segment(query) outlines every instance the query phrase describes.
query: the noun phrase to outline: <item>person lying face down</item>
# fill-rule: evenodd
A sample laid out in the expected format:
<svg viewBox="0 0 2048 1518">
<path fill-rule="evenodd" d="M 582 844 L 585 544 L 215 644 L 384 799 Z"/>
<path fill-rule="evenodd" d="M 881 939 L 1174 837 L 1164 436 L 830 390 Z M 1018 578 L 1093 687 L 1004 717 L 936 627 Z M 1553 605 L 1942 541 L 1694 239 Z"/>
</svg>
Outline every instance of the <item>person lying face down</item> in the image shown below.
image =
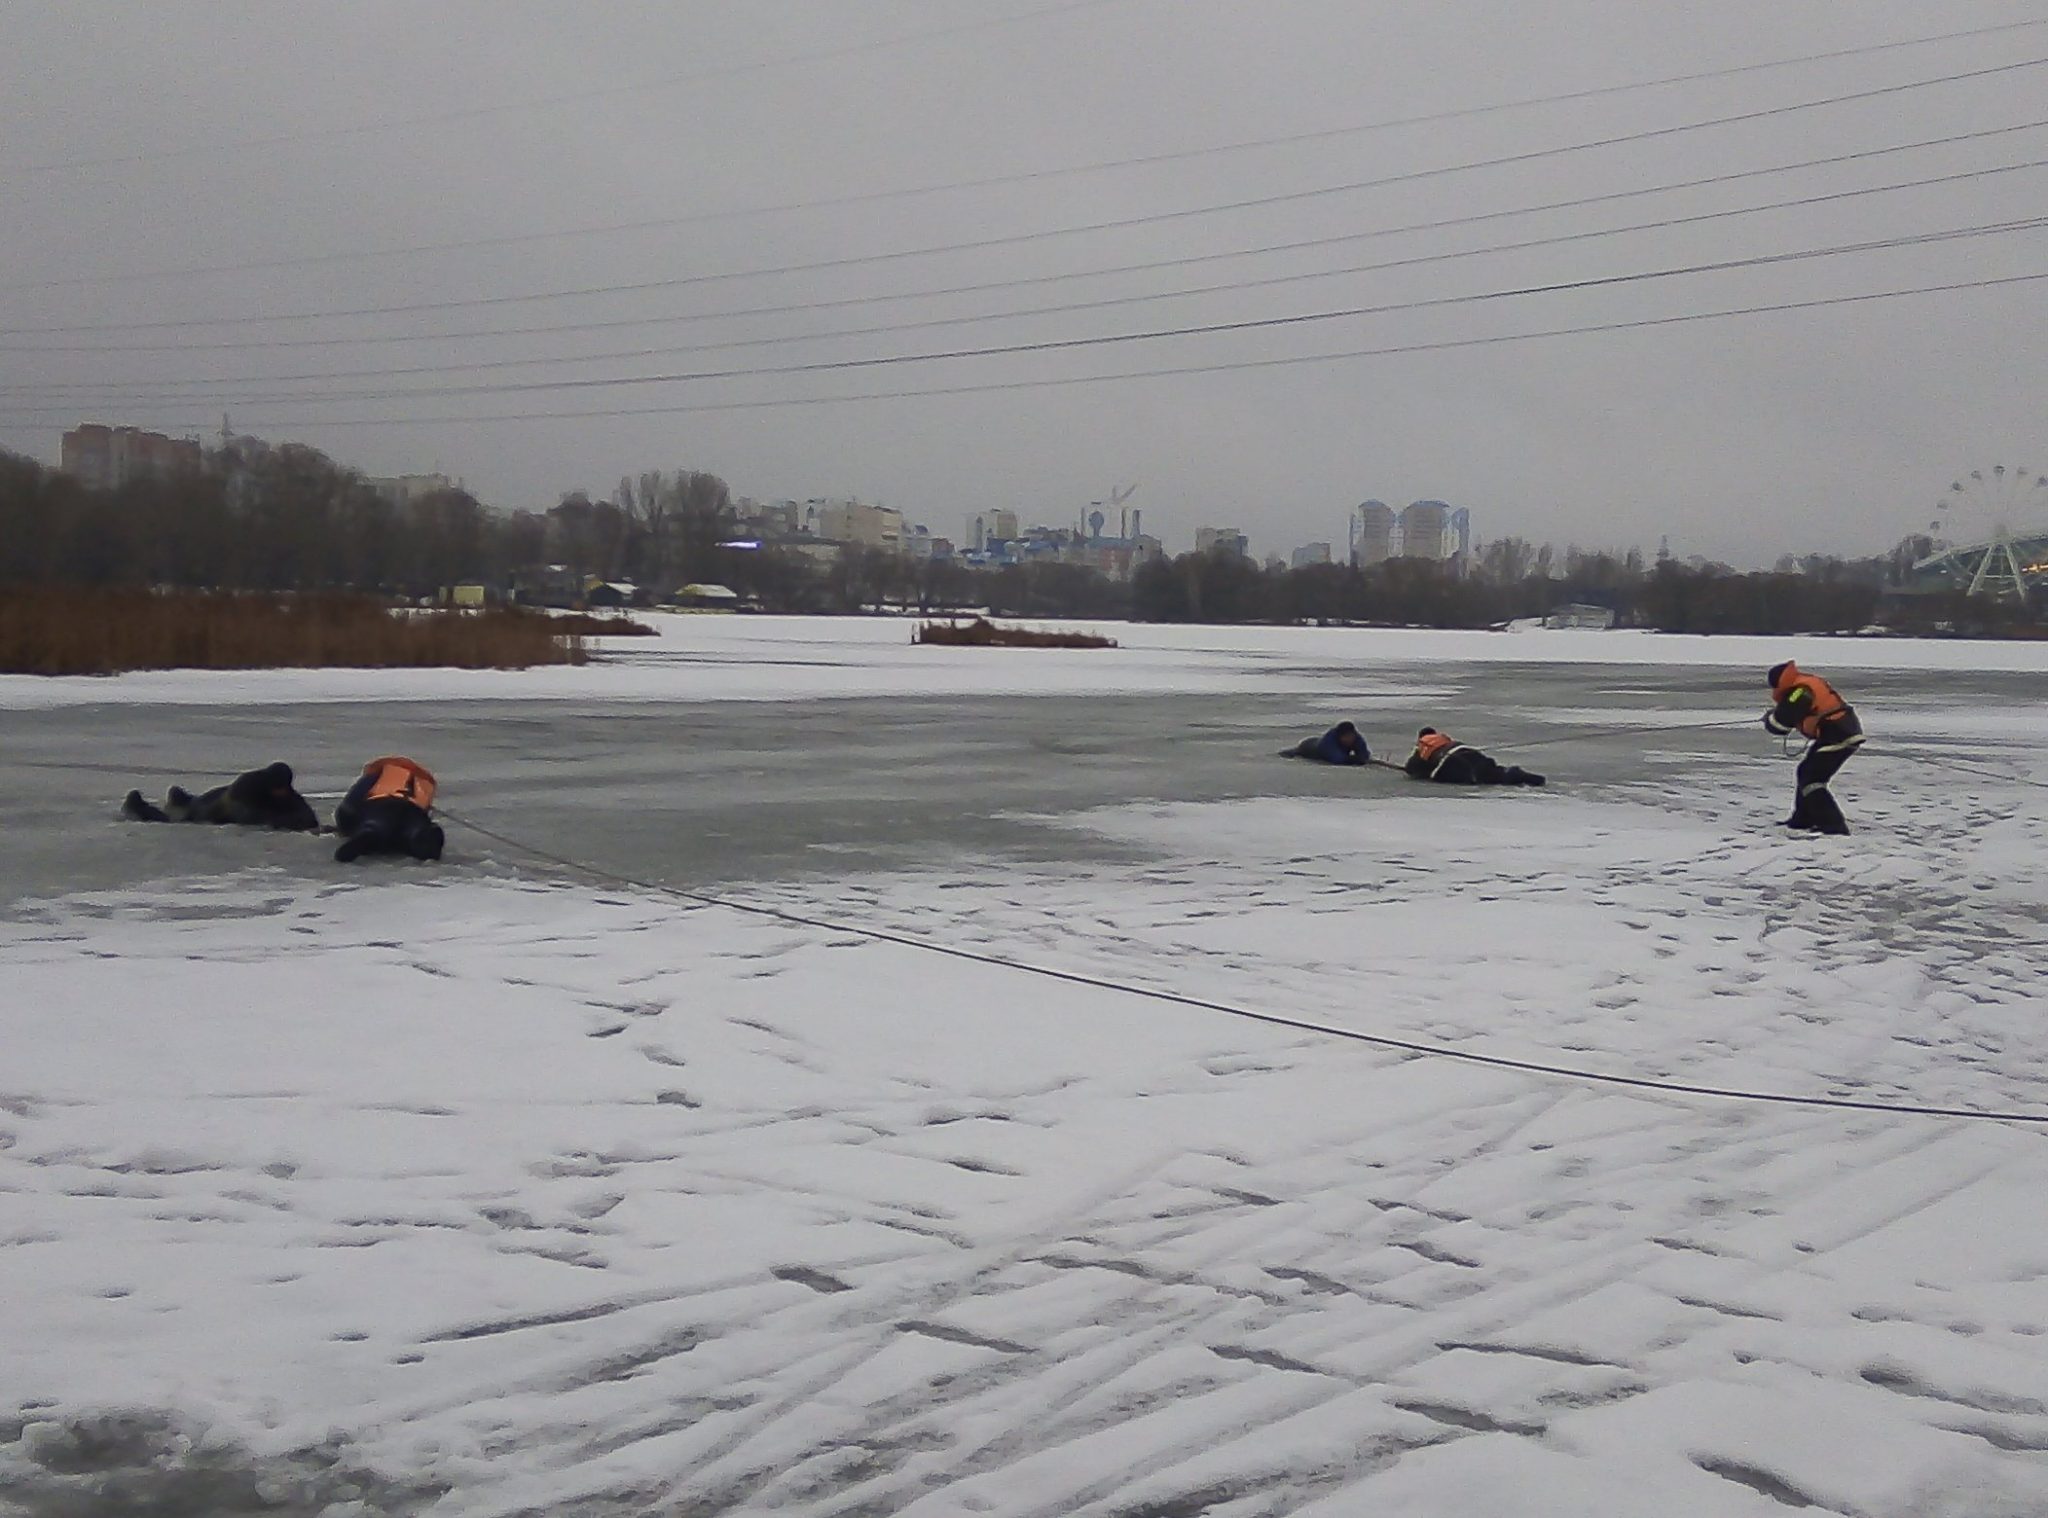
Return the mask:
<svg viewBox="0 0 2048 1518">
<path fill-rule="evenodd" d="M 1463 745 L 1432 727 L 1424 727 L 1419 731 L 1416 746 L 1402 768 L 1412 777 L 1440 783 L 1470 785 L 1544 786 L 1546 777 L 1511 766 L 1502 766 L 1483 752 Z"/>
<path fill-rule="evenodd" d="M 350 862 L 365 855 L 406 855 L 419 860 L 439 860 L 444 844 L 443 830 L 431 820 L 430 808 L 437 787 L 433 774 L 414 761 L 396 755 L 371 760 L 337 807 L 334 825 L 344 839 L 334 856 L 338 862 Z"/>
<path fill-rule="evenodd" d="M 1347 720 L 1339 723 L 1318 738 L 1305 739 L 1292 750 L 1283 751 L 1283 756 L 1302 758 L 1325 763 L 1343 765 L 1363 765 L 1371 762 L 1368 745 L 1353 723 Z"/>
<path fill-rule="evenodd" d="M 122 814 L 131 820 L 154 822 L 184 822 L 265 827 L 282 830 L 318 831 L 319 822 L 311 807 L 295 789 L 293 770 L 284 762 L 275 762 L 262 769 L 245 772 L 226 784 L 210 788 L 195 797 L 178 785 L 169 786 L 161 809 L 144 800 L 139 790 L 130 790 L 122 805 Z"/>
</svg>

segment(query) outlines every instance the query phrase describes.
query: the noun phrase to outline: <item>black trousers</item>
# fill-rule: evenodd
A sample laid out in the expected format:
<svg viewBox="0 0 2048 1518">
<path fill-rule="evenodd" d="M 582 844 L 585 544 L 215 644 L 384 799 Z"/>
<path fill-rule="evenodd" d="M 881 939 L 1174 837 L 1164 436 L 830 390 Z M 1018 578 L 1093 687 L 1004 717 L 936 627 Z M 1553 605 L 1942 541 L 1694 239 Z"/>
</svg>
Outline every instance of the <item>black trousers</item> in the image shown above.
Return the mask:
<svg viewBox="0 0 2048 1518">
<path fill-rule="evenodd" d="M 1828 783 L 1854 753 L 1863 740 L 1859 734 L 1836 740 L 1817 740 L 1811 744 L 1796 771 L 1796 793 L 1793 811 L 1786 825 L 1797 830 L 1806 830 L 1835 835 L 1846 835 L 1850 830 Z"/>
<path fill-rule="evenodd" d="M 1541 786 L 1545 778 L 1514 766 L 1502 766 L 1489 755 L 1474 749 L 1462 749 L 1451 754 L 1440 764 L 1431 778 L 1440 783 L 1468 785 Z"/>
</svg>

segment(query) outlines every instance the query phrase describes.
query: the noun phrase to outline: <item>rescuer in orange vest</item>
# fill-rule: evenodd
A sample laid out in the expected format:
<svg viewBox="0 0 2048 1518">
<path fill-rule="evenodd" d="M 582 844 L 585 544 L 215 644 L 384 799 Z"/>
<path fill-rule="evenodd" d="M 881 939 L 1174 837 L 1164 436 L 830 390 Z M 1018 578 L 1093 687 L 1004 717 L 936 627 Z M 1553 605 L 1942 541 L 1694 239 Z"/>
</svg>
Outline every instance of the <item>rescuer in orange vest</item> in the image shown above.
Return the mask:
<svg viewBox="0 0 2048 1518">
<path fill-rule="evenodd" d="M 387 756 L 371 760 L 335 810 L 336 831 L 344 837 L 334 856 L 338 862 L 350 862 L 365 854 L 407 854 L 418 860 L 438 860 L 444 844 L 443 830 L 431 820 L 430 809 L 436 789 L 435 777 L 423 766 L 405 757 Z"/>
<path fill-rule="evenodd" d="M 1443 783 L 1468 785 L 1544 786 L 1546 777 L 1511 766 L 1502 766 L 1485 753 L 1461 744 L 1432 727 L 1423 727 L 1419 732 L 1415 748 L 1403 766 L 1410 777 Z"/>
<path fill-rule="evenodd" d="M 1788 661 L 1772 667 L 1767 676 L 1776 704 L 1762 719 L 1767 731 L 1784 736 L 1796 732 L 1811 740 L 1796 772 L 1795 808 L 1783 824 L 1791 829 L 1841 835 L 1850 832 L 1828 783 L 1865 740 L 1856 713 L 1824 679 L 1801 671 L 1794 662 Z"/>
</svg>

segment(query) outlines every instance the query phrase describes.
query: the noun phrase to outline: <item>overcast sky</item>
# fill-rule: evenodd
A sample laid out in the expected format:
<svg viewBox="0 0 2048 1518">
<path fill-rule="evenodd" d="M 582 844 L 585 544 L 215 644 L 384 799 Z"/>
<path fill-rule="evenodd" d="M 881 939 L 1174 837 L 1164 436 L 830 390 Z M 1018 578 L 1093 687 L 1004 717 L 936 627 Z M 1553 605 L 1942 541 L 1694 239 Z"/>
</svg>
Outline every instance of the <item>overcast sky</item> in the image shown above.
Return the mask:
<svg viewBox="0 0 2048 1518">
<path fill-rule="evenodd" d="M 1056 524 L 1133 481 L 1147 528 L 1185 549 L 1199 524 L 1239 524 L 1260 553 L 1343 536 L 1355 502 L 1438 497 L 1472 509 L 1476 534 L 1702 553 L 1754 564 L 1788 551 L 1878 552 L 1917 527 L 1957 475 L 1998 462 L 2048 469 L 2048 281 L 1517 341 L 1499 337 L 2048 273 L 2048 229 L 1975 230 L 2047 214 L 2048 115 L 2048 24 L 2048 3 L 1498 0 L 674 0 L 633 4 L 380 0 L 0 0 L 0 445 L 54 462 L 61 431 L 84 418 L 216 433 L 225 410 L 238 430 L 310 442 L 371 474 L 445 470 L 497 508 L 538 507 L 648 468 L 704 468 L 757 498 L 859 495 L 957 537 L 971 512 L 1002 506 Z M 792 367 L 1296 317 L 1363 307 L 1401 309 L 1229 331 L 807 372 Z M 1764 263 L 1529 295 L 1499 293 L 1757 258 Z M 1817 60 L 1809 56 L 1992 27 L 1978 35 Z M 1828 196 L 1818 203 L 1698 220 L 1706 213 Z M 712 380 L 600 383 L 711 370 Z M 1922 239 L 1787 261 L 1781 254 Z"/>
</svg>

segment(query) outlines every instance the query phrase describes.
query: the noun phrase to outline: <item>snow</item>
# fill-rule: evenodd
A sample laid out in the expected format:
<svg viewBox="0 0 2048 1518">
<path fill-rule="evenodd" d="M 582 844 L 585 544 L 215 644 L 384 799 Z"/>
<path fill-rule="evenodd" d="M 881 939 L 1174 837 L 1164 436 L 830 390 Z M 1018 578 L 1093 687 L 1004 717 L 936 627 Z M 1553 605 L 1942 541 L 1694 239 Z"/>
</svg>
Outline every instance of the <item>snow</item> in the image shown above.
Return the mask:
<svg viewBox="0 0 2048 1518">
<path fill-rule="evenodd" d="M 32 1515 L 116 1511 L 121 1493 L 182 1494 L 193 1512 L 487 1515 L 758 1511 L 804 1514 L 1547 1514 L 1725 1518 L 1801 1506 L 1850 1515 L 2037 1515 L 2048 1507 L 2048 1130 L 1627 1091 L 1384 1050 L 633 890 L 596 889 L 455 829 L 448 866 L 305 878 L 275 867 L 31 903 L 1 927 L 0 1500 Z M 2041 989 L 2048 830 L 2033 792 L 1911 765 L 1864 774 L 1847 841 L 1758 836 L 1758 792 L 1784 774 L 1724 766 L 1708 786 L 1682 751 L 1639 782 L 1527 794 L 1450 794 L 1390 784 L 1332 796 L 1112 805 L 1060 823 L 1119 849 L 1060 866 L 974 861 L 749 888 L 748 899 L 1023 961 L 1465 1050 L 1753 1089 L 2048 1112 Z M 1218 689 L 1334 635 L 1230 634 L 1171 635 L 1106 674 L 1069 653 L 1018 678 L 1090 692 L 1167 667 Z M 624 671 L 677 697 L 812 680 L 743 659 L 760 623 L 732 619 L 731 669 Z M 2048 737 L 2039 713 L 1964 709 L 1943 731 L 1985 745 Z M 925 650 L 839 645 L 853 686 L 895 690 Z M 1958 646 L 1867 645 L 1908 667 Z"/>
<path fill-rule="evenodd" d="M 2048 673 L 2048 642 L 1834 638 L 1759 638 L 1531 629 L 1507 632 L 1035 622 L 1034 626 L 1070 625 L 1112 635 L 1119 648 L 1086 651 L 925 647 L 911 644 L 916 619 L 719 616 L 635 612 L 658 636 L 590 640 L 599 662 L 514 671 L 396 670 L 145 671 L 114 677 L 0 676 L 0 711 L 100 704 L 240 705 L 406 699 L 618 700 L 625 701 L 820 700 L 834 697 L 1174 693 L 1356 690 L 1362 678 L 1388 666 L 1578 664 L 1761 670 L 1786 658 L 1832 669 Z"/>
</svg>

